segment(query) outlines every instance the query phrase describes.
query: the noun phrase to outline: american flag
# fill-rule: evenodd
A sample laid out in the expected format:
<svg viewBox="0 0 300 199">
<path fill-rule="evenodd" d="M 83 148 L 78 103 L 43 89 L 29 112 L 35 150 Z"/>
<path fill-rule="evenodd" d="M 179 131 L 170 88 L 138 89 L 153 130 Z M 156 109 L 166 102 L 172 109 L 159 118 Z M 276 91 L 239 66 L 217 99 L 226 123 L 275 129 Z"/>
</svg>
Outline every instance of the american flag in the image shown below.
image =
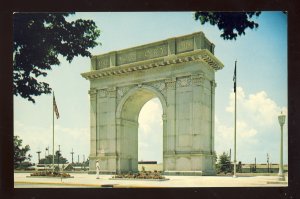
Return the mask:
<svg viewBox="0 0 300 199">
<path fill-rule="evenodd" d="M 235 66 L 233 79 L 234 83 L 234 94 L 236 91 L 236 62 L 238 61 L 235 61 Z"/>
<path fill-rule="evenodd" d="M 54 93 L 53 96 L 53 108 L 56 115 L 57 120 L 59 118 L 59 114 L 58 109 L 56 103 Z"/>
</svg>

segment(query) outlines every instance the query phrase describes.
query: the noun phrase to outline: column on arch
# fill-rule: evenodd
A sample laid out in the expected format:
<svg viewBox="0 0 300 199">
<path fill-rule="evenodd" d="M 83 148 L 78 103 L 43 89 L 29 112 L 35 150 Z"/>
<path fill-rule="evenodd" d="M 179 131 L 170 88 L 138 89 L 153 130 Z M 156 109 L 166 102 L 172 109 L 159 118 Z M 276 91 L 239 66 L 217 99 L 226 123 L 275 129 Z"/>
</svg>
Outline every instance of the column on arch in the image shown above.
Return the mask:
<svg viewBox="0 0 300 199">
<path fill-rule="evenodd" d="M 107 121 L 106 142 L 106 153 L 105 153 L 107 168 L 110 172 L 115 172 L 117 168 L 116 167 L 117 152 L 116 154 L 117 147 L 116 144 L 117 144 L 116 127 L 116 110 L 117 102 L 116 87 L 112 87 L 107 89 L 108 93 L 107 100 L 107 109 L 110 111 L 107 111 Z"/>
<path fill-rule="evenodd" d="M 214 144 L 215 130 L 215 89 L 217 85 L 215 81 L 213 81 L 215 80 L 211 81 L 211 153 L 214 154 L 215 154 Z"/>
<path fill-rule="evenodd" d="M 191 85 L 191 74 L 183 74 L 183 76 L 177 77 L 176 88 L 176 171 L 192 171 L 192 161 L 193 151 L 192 147 L 193 137 L 192 133 L 193 119 L 193 89 Z"/>
<path fill-rule="evenodd" d="M 166 123 L 166 131 L 164 134 L 164 144 L 165 144 L 164 148 L 164 152 L 163 156 L 164 160 L 164 167 L 165 171 L 170 171 L 175 170 L 176 166 L 176 159 L 175 155 L 176 147 L 176 78 L 174 77 L 175 78 L 168 79 L 164 82 L 166 82 L 167 90 L 167 101 L 166 116 L 167 114 Z"/>
<path fill-rule="evenodd" d="M 206 168 L 203 168 L 204 160 L 203 153 L 206 149 L 205 147 L 207 140 L 207 136 L 205 132 L 206 123 L 204 121 L 206 116 L 205 115 L 203 101 L 205 97 L 204 94 L 204 73 L 198 73 L 200 74 L 195 74 L 191 76 L 192 82 L 192 90 L 193 94 L 192 107 L 192 116 L 193 114 L 192 121 L 192 151 L 193 155 L 191 158 L 191 170 L 196 171 L 202 171 Z"/>
<path fill-rule="evenodd" d="M 192 80 L 193 100 L 192 102 L 193 106 L 193 113 L 192 132 L 193 136 L 192 149 L 194 152 L 201 153 L 201 151 L 204 151 L 203 144 L 204 140 L 205 142 L 203 129 L 205 124 L 203 122 L 204 117 L 205 117 L 203 108 L 203 104 L 202 102 L 204 98 L 204 76 L 203 72 L 198 74 L 192 75 Z"/>
<path fill-rule="evenodd" d="M 95 171 L 95 160 L 97 153 L 96 155 L 97 136 L 96 138 L 97 130 L 97 122 L 96 124 L 97 118 L 97 90 L 95 89 L 90 89 L 89 93 L 90 97 L 90 154 L 89 158 L 90 162 L 90 166 L 89 164 L 90 171 Z"/>
<path fill-rule="evenodd" d="M 116 152 L 115 139 L 116 135 L 115 130 L 115 111 L 116 97 L 115 92 L 116 94 L 115 88 L 105 88 L 98 90 L 97 99 L 97 132 L 96 137 L 97 141 L 96 148 L 97 148 L 96 153 L 97 159 L 101 160 L 100 161 L 100 171 L 104 173 L 110 172 L 115 172 L 116 168 L 116 162 L 115 164 L 116 155 L 115 150 Z"/>
</svg>

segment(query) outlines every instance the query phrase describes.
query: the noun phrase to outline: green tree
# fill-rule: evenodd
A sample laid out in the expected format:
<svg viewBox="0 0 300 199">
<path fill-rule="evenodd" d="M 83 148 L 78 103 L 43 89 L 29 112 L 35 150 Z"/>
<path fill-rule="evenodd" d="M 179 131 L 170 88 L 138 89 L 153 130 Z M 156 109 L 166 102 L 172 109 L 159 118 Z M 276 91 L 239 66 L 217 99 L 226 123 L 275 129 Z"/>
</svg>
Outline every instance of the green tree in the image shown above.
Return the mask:
<svg viewBox="0 0 300 199">
<path fill-rule="evenodd" d="M 53 159 L 52 158 L 53 156 L 51 155 L 49 155 L 44 158 L 40 159 L 40 164 L 52 164 Z M 68 160 L 61 155 L 61 153 L 59 153 L 60 154 L 59 156 L 59 164 L 67 164 L 68 162 Z M 57 150 L 54 156 L 54 164 L 58 164 L 58 156 L 58 152 Z"/>
<path fill-rule="evenodd" d="M 24 147 L 22 147 L 22 143 L 23 141 L 19 136 L 15 136 L 13 137 L 14 143 L 14 168 L 18 168 L 25 160 L 29 160 L 30 161 L 32 156 L 30 154 L 26 155 L 29 150 L 30 150 L 30 146 L 28 145 L 27 145 Z"/>
<path fill-rule="evenodd" d="M 259 24 L 252 20 L 250 19 L 254 16 L 258 17 L 261 13 L 262 12 L 204 12 L 199 11 L 195 12 L 195 20 L 199 20 L 200 21 L 202 25 L 209 22 L 213 26 L 217 25 L 218 29 L 224 32 L 220 35 L 224 40 L 232 40 L 232 39 L 236 40 L 237 36 L 245 35 L 245 30 L 248 28 L 252 29 L 254 28 L 258 28 Z"/>
<path fill-rule="evenodd" d="M 223 154 L 219 156 L 218 162 L 216 167 L 217 171 L 217 173 L 231 173 L 233 172 L 233 168 L 230 161 L 230 157 L 227 153 L 223 152 Z"/>
<path fill-rule="evenodd" d="M 88 168 L 89 164 L 89 158 L 86 158 L 88 159 L 84 162 L 84 166 L 87 166 Z"/>
<path fill-rule="evenodd" d="M 67 59 L 66 60 L 70 62 L 77 56 L 91 56 L 91 53 L 87 50 L 98 45 L 96 41 L 100 34 L 100 31 L 92 20 L 84 20 L 80 19 L 68 22 L 65 18 L 74 13 L 15 13 L 13 17 L 13 93 L 17 96 L 19 95 L 23 98 L 35 103 L 33 96 L 38 96 L 42 94 L 47 94 L 51 93 L 51 89 L 48 83 L 44 82 L 39 82 L 38 79 L 41 76 L 47 76 L 47 71 L 51 70 L 52 66 L 61 64 L 58 58 L 59 54 Z"/>
</svg>

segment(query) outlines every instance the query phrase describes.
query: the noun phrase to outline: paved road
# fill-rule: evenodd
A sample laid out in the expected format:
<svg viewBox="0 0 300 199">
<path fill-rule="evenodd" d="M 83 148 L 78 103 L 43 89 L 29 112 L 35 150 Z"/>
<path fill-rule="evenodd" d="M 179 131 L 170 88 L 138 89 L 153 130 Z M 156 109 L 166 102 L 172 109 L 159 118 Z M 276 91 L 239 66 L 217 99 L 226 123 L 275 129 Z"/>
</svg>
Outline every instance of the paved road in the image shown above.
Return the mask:
<svg viewBox="0 0 300 199">
<path fill-rule="evenodd" d="M 78 173 L 70 174 L 75 177 L 73 178 L 62 179 L 58 178 L 47 178 L 43 177 L 37 178 L 28 178 L 29 174 L 27 173 L 14 173 L 15 188 L 35 188 L 42 187 L 40 188 L 51 187 L 55 188 L 58 187 L 68 188 L 67 187 L 73 188 L 78 187 L 82 188 L 89 187 L 95 188 L 93 187 L 129 187 L 127 188 L 136 187 L 277 187 L 279 186 L 284 187 L 288 185 L 286 180 L 284 183 L 279 183 L 277 180 L 278 176 L 264 176 L 246 177 L 242 177 L 234 178 L 230 176 L 166 176 L 170 180 L 162 181 L 134 180 L 111 180 L 112 175 L 101 175 L 100 179 L 96 179 L 96 176 L 83 173 L 82 174 Z"/>
</svg>

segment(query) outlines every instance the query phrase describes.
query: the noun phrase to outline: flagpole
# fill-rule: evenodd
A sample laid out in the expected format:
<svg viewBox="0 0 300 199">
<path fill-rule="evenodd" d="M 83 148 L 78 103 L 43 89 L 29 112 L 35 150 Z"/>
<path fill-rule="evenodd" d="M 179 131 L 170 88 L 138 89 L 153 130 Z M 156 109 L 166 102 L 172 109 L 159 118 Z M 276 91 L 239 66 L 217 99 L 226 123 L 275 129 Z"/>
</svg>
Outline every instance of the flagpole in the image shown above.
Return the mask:
<svg viewBox="0 0 300 199">
<path fill-rule="evenodd" d="M 53 147 L 52 150 L 53 148 L 52 152 L 52 156 L 53 154 L 52 159 L 52 163 L 53 173 L 54 171 L 54 91 L 53 94 L 53 104 L 52 102 L 53 106 Z"/>
<path fill-rule="evenodd" d="M 233 176 L 234 178 L 237 177 L 236 174 L 236 91 L 237 93 L 236 88 L 236 83 L 237 79 L 236 70 L 236 65 L 237 61 L 235 61 L 235 69 L 234 74 L 235 72 L 234 76 L 235 75 L 234 89 L 235 97 L 235 107 L 234 122 L 234 174 Z"/>
</svg>

